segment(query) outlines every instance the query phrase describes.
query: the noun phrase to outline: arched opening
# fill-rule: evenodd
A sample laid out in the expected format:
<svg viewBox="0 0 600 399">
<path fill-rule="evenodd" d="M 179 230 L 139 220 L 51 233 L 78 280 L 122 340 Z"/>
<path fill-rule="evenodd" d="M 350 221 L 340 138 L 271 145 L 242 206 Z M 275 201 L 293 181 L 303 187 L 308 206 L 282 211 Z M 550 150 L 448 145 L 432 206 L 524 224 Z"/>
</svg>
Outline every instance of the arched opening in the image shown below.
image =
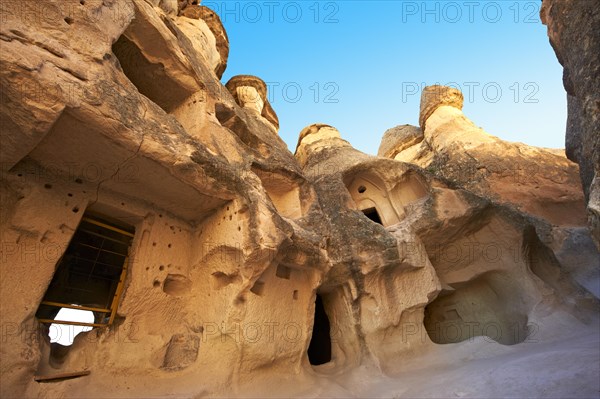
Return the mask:
<svg viewBox="0 0 600 399">
<path fill-rule="evenodd" d="M 524 341 L 532 331 L 528 325 L 528 307 L 525 299 L 520 293 L 522 289 L 517 282 L 508 274 L 500 272 L 488 272 L 472 280 L 461 283 L 452 284 L 452 291 L 439 296 L 425 308 L 424 323 L 427 332 L 432 341 L 439 344 L 447 344 L 461 342 L 477 336 L 486 336 L 503 345 L 513 345 Z"/>
<path fill-rule="evenodd" d="M 331 361 L 331 347 L 330 324 L 329 319 L 326 313 L 321 296 L 317 293 L 315 304 L 315 311 L 313 331 L 308 350 L 308 356 L 311 365 L 319 365 L 327 363 Z"/>
<path fill-rule="evenodd" d="M 362 211 L 364 215 L 372 221 L 379 224 L 383 225 L 381 218 L 376 208 L 374 206 L 373 208 L 369 208 Z"/>
<path fill-rule="evenodd" d="M 377 175 L 373 173 L 363 173 L 356 175 L 347 176 L 344 181 L 347 188 L 358 209 L 373 222 L 385 226 L 389 226 L 399 222 L 404 215 L 401 203 L 394 204 L 391 196 L 383 180 Z"/>
</svg>

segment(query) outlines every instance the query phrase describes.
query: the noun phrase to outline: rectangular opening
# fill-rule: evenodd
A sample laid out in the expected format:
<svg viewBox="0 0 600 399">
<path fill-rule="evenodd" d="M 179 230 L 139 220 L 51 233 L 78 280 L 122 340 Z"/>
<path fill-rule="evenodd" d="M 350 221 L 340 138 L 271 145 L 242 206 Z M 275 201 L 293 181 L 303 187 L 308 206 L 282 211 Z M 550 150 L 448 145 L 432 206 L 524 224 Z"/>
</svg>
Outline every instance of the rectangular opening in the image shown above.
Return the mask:
<svg viewBox="0 0 600 399">
<path fill-rule="evenodd" d="M 83 217 L 58 265 L 36 314 L 40 322 L 45 323 L 67 324 L 97 327 L 111 324 L 115 316 L 126 275 L 129 249 L 134 235 L 134 228 L 107 217 L 86 212 Z M 54 320 L 62 308 L 91 311 L 94 315 L 94 322 L 81 322 Z"/>
<path fill-rule="evenodd" d="M 278 265 L 276 271 L 276 276 L 283 279 L 287 279 L 289 280 L 291 276 L 291 268 L 288 267 L 283 265 Z"/>
<path fill-rule="evenodd" d="M 380 216 L 375 207 L 371 208 L 365 209 L 362 211 L 364 215 L 372 221 L 379 224 L 383 225 Z"/>
<path fill-rule="evenodd" d="M 317 294 L 316 297 L 313 330 L 311 340 L 308 349 L 308 357 L 311 365 L 319 365 L 327 363 L 332 360 L 330 326 L 329 318 L 325 310 L 324 304 L 321 295 Z"/>
</svg>

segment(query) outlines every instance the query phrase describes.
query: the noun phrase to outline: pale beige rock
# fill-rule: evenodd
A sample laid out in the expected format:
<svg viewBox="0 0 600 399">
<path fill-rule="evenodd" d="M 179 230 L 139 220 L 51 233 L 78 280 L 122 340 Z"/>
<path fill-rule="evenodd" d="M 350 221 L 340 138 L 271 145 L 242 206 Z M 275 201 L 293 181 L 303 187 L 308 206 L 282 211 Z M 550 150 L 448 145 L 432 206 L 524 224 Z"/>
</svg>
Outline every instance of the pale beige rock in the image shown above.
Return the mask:
<svg viewBox="0 0 600 399">
<path fill-rule="evenodd" d="M 556 260 L 550 247 L 555 244 L 542 233 L 553 227 L 544 220 L 531 218 L 509 206 L 501 205 L 467 191 L 453 189 L 422 171 L 404 163 L 365 156 L 348 145 L 333 127 L 313 124 L 302 131 L 296 154 L 306 173 L 315 182 L 324 212 L 332 217 L 330 256 L 335 264 L 321 287 L 325 292 L 338 284 L 347 284 L 364 289 L 346 289 L 347 301 L 360 301 L 360 329 L 365 335 L 363 344 L 384 370 L 393 371 L 399 366 L 392 360 L 400 353 L 404 355 L 425 352 L 429 339 L 440 344 L 465 341 L 479 335 L 486 335 L 505 345 L 514 345 L 526 339 L 531 323 L 542 323 L 550 309 L 565 309 L 579 318 L 585 319 L 596 303 Z M 386 254 L 385 233 L 394 236 L 402 261 L 394 268 L 386 262 L 395 262 L 391 251 L 389 259 L 375 254 Z M 425 276 L 431 263 L 435 271 L 431 281 Z M 361 226 L 357 217 L 371 225 L 371 232 Z M 575 302 L 555 296 L 556 292 L 563 292 Z M 391 301 L 385 292 L 396 292 L 396 301 Z M 595 252 L 588 247 L 587 259 L 593 259 Z M 381 231 L 375 221 L 385 227 Z M 458 334 L 449 336 L 450 329 Z M 498 334 L 490 333 L 492 326 Z"/>
<path fill-rule="evenodd" d="M 238 75 L 231 78 L 225 85 L 235 100 L 242 108 L 248 108 L 264 118 L 267 122 L 271 124 L 277 132 L 279 128 L 279 121 L 268 100 L 267 93 L 267 86 L 260 78 L 248 75 Z"/>
<path fill-rule="evenodd" d="M 189 335 L 177 334 L 172 336 L 166 351 L 162 367 L 164 370 L 173 371 L 177 371 L 188 367 L 196 361 L 200 344 L 200 337 L 197 335 Z"/>
<path fill-rule="evenodd" d="M 221 55 L 217 49 L 217 42 L 215 36 L 206 23 L 201 19 L 193 19 L 185 17 L 178 17 L 173 20 L 182 33 L 187 36 L 196 51 L 203 56 L 208 66 L 215 71 L 219 69 L 222 62 Z"/>
<path fill-rule="evenodd" d="M 334 147 L 350 146 L 349 143 L 341 138 L 339 131 L 333 127 L 325 124 L 313 124 L 303 129 L 300 133 L 298 142 L 295 153 L 296 158 L 302 167 L 306 165 L 309 152 L 317 153 Z"/>
<path fill-rule="evenodd" d="M 168 15 L 172 15 L 174 16 L 178 15 L 179 11 L 179 0 L 158 0 L 158 4 L 161 9 Z"/>
<path fill-rule="evenodd" d="M 464 99 L 460 90 L 450 87 L 438 85 L 434 85 L 432 86 L 427 86 L 422 93 L 420 107 L 419 124 L 422 130 L 425 131 L 427 121 L 431 115 L 435 112 L 437 108 L 444 106 L 454 107 L 460 111 L 463 107 Z"/>
<path fill-rule="evenodd" d="M 216 41 L 216 49 L 220 56 L 220 63 L 214 67 L 214 71 L 218 78 L 220 79 L 226 69 L 229 52 L 229 40 L 227 34 L 219 17 L 214 11 L 207 7 L 198 5 L 198 1 L 192 1 L 188 0 L 188 4 L 183 7 L 179 6 L 181 10 L 179 15 L 191 19 L 202 20 L 211 31 Z"/>
<path fill-rule="evenodd" d="M 414 165 L 359 153 L 330 125 L 314 124 L 301 131 L 295 158 L 277 134 L 278 118 L 269 103 L 264 82 L 257 77 L 237 76 L 224 86 L 220 81 L 228 47 L 225 31 L 194 1 L 178 2 L 176 17 L 173 2 L 137 0 L 121 1 L 49 2 L 56 15 L 71 15 L 66 20 L 41 18 L 36 2 L 3 3 L 0 30 L 1 139 L 0 212 L 1 253 L 0 314 L 3 329 L 0 350 L 0 396 L 36 398 L 127 397 L 169 397 L 362 396 L 377 380 L 409 387 L 402 378 L 417 379 L 477 357 L 479 367 L 461 377 L 465 386 L 488 377 L 497 367 L 491 357 L 531 353 L 525 365 L 535 365 L 540 353 L 525 345 L 531 326 L 538 326 L 541 345 L 555 350 L 554 342 L 569 343 L 569 334 L 597 337 L 598 305 L 593 260 L 598 255 L 576 212 L 565 212 L 567 204 L 578 199 L 575 187 L 562 179 L 577 172 L 564 156 L 520 145 L 511 146 L 481 132 L 449 101 L 424 103 L 428 116 L 424 131 L 393 135 L 381 155 L 409 159 L 416 146 Z M 114 324 L 79 334 L 69 348 L 49 341 L 49 327 L 40 321 L 38 309 L 48 290 L 67 291 L 61 267 L 81 233 L 83 216 L 93 213 L 134 231 Z M 585 395 L 595 390 L 597 360 L 587 341 L 573 341 L 562 369 L 573 375 L 552 375 L 554 385 L 579 387 Z M 545 175 L 525 178 L 523 187 L 515 191 L 497 168 L 492 153 L 545 166 Z M 452 168 L 465 165 L 465 154 L 479 157 L 476 166 L 493 170 L 489 179 L 460 180 Z M 89 370 L 89 376 L 38 384 L 33 377 Z M 99 285 L 88 285 L 82 305 L 98 308 Z M 541 396 L 546 386 L 512 391 L 511 396 Z M 427 384 L 406 396 L 447 396 L 444 388 L 431 394 Z M 421 169 L 447 165 L 447 175 Z M 95 321 L 106 320 L 105 313 L 96 310 Z M 452 327 L 460 330 L 454 338 L 445 333 Z"/>
<path fill-rule="evenodd" d="M 236 89 L 236 94 L 238 99 L 240 103 L 244 108 L 248 108 L 255 111 L 257 114 L 261 114 L 264 107 L 264 101 L 258 92 L 256 88 L 249 86 L 238 86 Z"/>
<path fill-rule="evenodd" d="M 112 385 L 116 377 L 136 381 L 131 391 L 142 396 L 171 394 L 173 388 L 162 383 L 178 369 L 196 370 L 214 378 L 213 391 L 230 378 L 245 380 L 249 369 L 272 365 L 275 353 L 301 366 L 311 324 L 306 320 L 321 267 L 305 261 L 322 250 L 318 239 L 300 224 L 285 222 L 278 214 L 278 207 L 294 220 L 310 209 L 313 197 L 291 155 L 269 125 L 252 119 L 251 111 L 239 108 L 202 56 L 171 21 L 145 1 L 107 5 L 88 1 L 84 12 L 95 13 L 106 18 L 83 18 L 40 35 L 44 27 L 24 27 L 18 19 L 9 19 L 2 26 L 2 84 L 11 95 L 2 97 L 2 260 L 16 272 L 1 279 L 2 323 L 17 330 L 1 347 L 2 396 L 104 396 L 120 395 Z M 119 307 L 118 326 L 96 329 L 80 336 L 69 350 L 50 349 L 46 334 L 28 334 L 24 341 L 19 331 L 41 327 L 34 316 L 56 266 L 85 211 L 91 210 L 123 221 L 136 227 L 126 288 Z M 263 317 L 263 329 L 274 319 L 300 326 L 296 342 L 268 341 L 258 346 L 227 334 Z M 72 385 L 52 388 L 32 382 L 33 373 L 54 373 L 59 370 L 93 368 L 92 377 L 72 380 Z M 227 104 L 247 129 L 234 132 L 220 124 L 215 111 L 217 104 Z M 26 102 L 19 92 L 19 82 L 34 82 L 46 90 L 58 84 L 75 90 L 55 90 Z M 250 143 L 266 140 L 263 145 L 275 154 L 265 158 L 244 146 L 237 133 Z M 279 305 L 284 291 L 288 307 L 297 306 L 303 312 L 272 314 L 263 310 Z M 280 261 L 291 265 L 290 281 L 270 275 Z M 258 280 L 268 281 L 261 297 L 249 291 Z M 24 61 L 48 65 L 42 70 L 20 68 Z M 77 29 L 76 41 L 65 40 L 69 29 Z M 251 360 L 232 375 L 233 365 L 242 363 L 242 358 Z M 25 278 L 27 269 L 36 270 L 34 278 Z M 197 357 L 187 355 L 195 351 L 197 338 L 200 343 Z M 289 189 L 272 181 L 292 182 Z M 27 47 L 31 50 L 27 61 L 21 56 Z M 262 171 L 261 177 L 253 173 L 250 166 Z M 298 260 L 288 255 L 293 246 Z M 48 215 L 39 214 L 40 207 L 48 210 Z M 22 255 L 31 248 L 33 257 Z"/>
<path fill-rule="evenodd" d="M 397 154 L 419 143 L 423 140 L 423 133 L 420 128 L 409 125 L 402 125 L 388 130 L 384 134 L 377 155 L 386 158 L 395 159 Z"/>
<path fill-rule="evenodd" d="M 422 141 L 399 140 L 385 150 L 386 156 L 400 161 L 414 163 L 428 170 L 437 176 L 459 186 L 501 202 L 510 204 L 528 213 L 545 219 L 554 224 L 568 226 L 585 226 L 585 208 L 582 190 L 576 177 L 578 173 L 577 166 L 556 151 L 503 141 L 489 134 L 469 120 L 462 112 L 462 94 L 455 89 L 441 86 L 433 86 L 424 89 L 421 104 L 421 123 L 424 128 Z"/>
</svg>

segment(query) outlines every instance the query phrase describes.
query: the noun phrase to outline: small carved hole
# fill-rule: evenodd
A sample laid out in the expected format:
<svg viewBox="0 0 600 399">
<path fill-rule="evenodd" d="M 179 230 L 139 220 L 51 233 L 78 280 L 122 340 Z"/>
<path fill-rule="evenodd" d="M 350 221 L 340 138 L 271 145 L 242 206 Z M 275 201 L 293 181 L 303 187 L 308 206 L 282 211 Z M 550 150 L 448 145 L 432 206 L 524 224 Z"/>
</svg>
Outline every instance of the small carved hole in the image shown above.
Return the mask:
<svg viewBox="0 0 600 399">
<path fill-rule="evenodd" d="M 276 276 L 283 279 L 288 279 L 289 281 L 291 274 L 291 268 L 288 267 L 283 265 L 278 265 L 277 268 L 276 272 Z"/>
</svg>

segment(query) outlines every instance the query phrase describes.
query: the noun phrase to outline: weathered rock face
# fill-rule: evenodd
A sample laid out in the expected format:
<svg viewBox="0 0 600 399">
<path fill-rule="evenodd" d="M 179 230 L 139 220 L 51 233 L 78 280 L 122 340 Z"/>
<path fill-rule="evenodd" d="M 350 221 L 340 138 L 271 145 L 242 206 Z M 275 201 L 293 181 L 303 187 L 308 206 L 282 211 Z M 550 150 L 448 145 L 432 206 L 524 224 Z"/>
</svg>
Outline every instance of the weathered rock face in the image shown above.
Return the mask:
<svg viewBox="0 0 600 399">
<path fill-rule="evenodd" d="M 478 130 L 460 112 L 459 93 L 447 92 L 438 99 L 424 92 L 422 129 L 405 126 L 385 135 L 380 158 L 357 152 L 335 128 L 319 123 L 302 130 L 294 157 L 277 134 L 278 119 L 267 100 L 266 85 L 257 77 L 242 75 L 221 84 L 227 37 L 218 19 L 193 1 L 141 0 L 122 1 L 48 1 L 43 11 L 36 2 L 2 3 L 0 70 L 1 98 L 1 258 L 0 301 L 3 331 L 0 359 L 1 397 L 161 397 L 300 395 L 330 376 L 367 366 L 386 373 L 397 372 L 405 359 L 436 351 L 439 345 L 484 336 L 507 346 L 525 341 L 537 326 L 536 339 L 555 337 L 597 324 L 597 269 L 588 260 L 598 256 L 581 221 L 582 197 L 572 179 L 577 166 L 548 151 L 504 143 Z M 60 306 L 91 309 L 94 330 L 78 335 L 70 347 L 49 342 L 48 329 Z M 514 189 L 495 168 L 500 150 L 512 161 L 543 164 L 545 174 L 524 180 L 527 189 Z M 72 372 L 81 377 L 38 384 L 33 376 L 55 377 Z M 478 179 L 468 179 L 455 169 L 474 165 Z M 431 166 L 444 164 L 448 173 L 432 173 Z"/>
<path fill-rule="evenodd" d="M 43 396 L 47 387 L 34 384 L 31 376 L 91 368 L 95 377 L 52 391 L 57 395 L 121 395 L 111 386 L 116 380 L 138 379 L 137 394 L 143 396 L 172 394 L 174 387 L 164 383 L 180 370 L 204 375 L 213 390 L 233 379 L 241 384 L 251 369 L 266 367 L 298 370 L 305 358 L 312 325 L 314 293 L 327 258 L 322 263 L 308 264 L 306 259 L 322 252 L 321 237 L 303 227 L 302 217 L 314 207 L 314 195 L 296 162 L 268 120 L 239 105 L 222 83 L 215 68 L 218 40 L 198 41 L 193 30 L 210 37 L 201 24 L 181 29 L 189 18 L 165 13 L 163 9 L 145 1 L 107 2 L 90 0 L 85 2 L 49 2 L 44 9 L 58 20 L 49 20 L 35 3 L 10 3 L 11 8 L 3 9 L 1 69 L 2 99 L 2 322 L 16 332 L 2 344 L 2 396 Z M 46 334 L 35 316 L 56 268 L 85 215 L 93 213 L 129 226 L 135 231 L 122 294 L 114 324 L 79 336 L 58 368 Z M 260 327 L 265 345 L 239 338 L 249 324 Z M 289 279 L 276 277 L 278 267 L 289 268 Z M 266 332 L 277 324 L 277 341 L 269 340 Z M 23 248 L 33 248 L 34 258 L 23 257 Z M 280 339 L 285 325 L 293 339 Z M 78 303 L 99 309 L 108 305 Z M 39 16 L 24 24 L 24 17 Z"/>
<path fill-rule="evenodd" d="M 279 121 L 277 116 L 271 106 L 267 96 L 267 85 L 259 78 L 254 76 L 244 75 L 233 76 L 227 83 L 226 87 L 236 101 L 241 107 L 253 110 L 271 124 L 276 132 L 279 128 Z"/>
<path fill-rule="evenodd" d="M 492 200 L 438 179 L 429 173 L 409 164 L 370 157 L 355 150 L 331 126 L 313 125 L 303 131 L 296 153 L 307 176 L 313 181 L 323 210 L 331 224 L 347 228 L 333 229 L 329 234 L 332 245 L 328 252 L 334 264 L 321 289 L 340 283 L 351 276 L 354 284 L 367 296 L 354 312 L 363 316 L 361 330 L 370 332 L 376 339 L 365 336 L 367 345 L 383 367 L 393 368 L 393 362 L 385 363 L 406 350 L 418 351 L 420 341 L 406 330 L 410 322 L 424 318 L 424 328 L 435 343 L 459 342 L 477 335 L 485 335 L 485 325 L 498 327 L 497 341 L 506 344 L 519 343 L 528 336 L 533 325 L 543 324 L 547 308 L 563 309 L 584 321 L 597 304 L 573 278 L 565 263 L 558 259 L 552 248 L 559 247 L 565 250 L 565 235 L 570 237 L 574 232 Z M 581 243 L 567 252 L 584 256 L 589 265 L 581 266 L 597 284 L 598 276 L 597 250 Z M 549 294 L 549 289 L 555 292 L 569 292 L 568 296 L 576 299 L 576 307 Z M 411 312 L 401 311 L 388 296 L 391 291 L 401 304 L 410 304 Z M 384 293 L 369 287 L 373 281 L 387 281 Z M 378 277 L 383 270 L 394 271 L 394 277 Z M 386 242 L 397 243 L 397 250 L 380 246 Z M 427 276 L 430 264 L 435 270 L 431 281 Z M 377 352 L 382 342 L 387 356 Z M 401 283 L 412 289 L 400 289 L 393 285 Z M 379 316 L 372 318 L 368 315 L 375 309 Z M 424 296 L 429 298 L 422 314 Z M 404 326 L 402 331 L 395 329 L 396 324 Z M 407 319 L 397 320 L 398 312 Z M 359 253 L 351 257 L 347 251 Z M 385 239 L 389 235 L 396 239 Z"/>
<path fill-rule="evenodd" d="M 563 83 L 568 97 L 568 118 L 566 134 L 566 153 L 568 158 L 579 164 L 582 183 L 586 198 L 589 222 L 597 244 L 600 249 L 600 63 L 597 58 L 600 51 L 600 11 L 594 2 L 583 2 L 575 0 L 543 0 L 540 14 L 542 21 L 548 28 L 549 39 L 559 61 L 564 66 Z"/>
<path fill-rule="evenodd" d="M 229 51 L 229 40 L 226 32 L 217 14 L 209 8 L 204 6 L 200 6 L 196 3 L 184 4 L 180 8 L 179 15 L 193 21 L 182 18 L 175 19 L 178 26 L 189 36 L 199 53 L 205 53 L 206 48 L 216 48 L 218 56 L 215 62 L 210 63 L 217 77 L 221 78 L 226 68 Z M 205 42 L 210 40 L 212 45 L 206 45 Z M 209 29 L 210 33 L 206 32 L 205 26 Z M 212 42 L 211 34 L 214 39 L 214 45 Z"/>
<path fill-rule="evenodd" d="M 457 89 L 438 85 L 429 86 L 424 89 L 421 97 L 419 123 L 422 130 L 424 130 L 428 119 L 439 107 L 444 106 L 454 107 L 459 110 L 462 110 L 464 102 L 464 98 L 461 92 Z"/>
<path fill-rule="evenodd" d="M 392 159 L 396 159 L 397 155 L 409 148 L 417 148 L 416 144 L 419 144 L 423 139 L 423 133 L 421 129 L 417 127 L 409 125 L 403 125 L 387 130 L 384 135 L 378 151 L 378 156 Z M 402 155 L 406 157 L 406 152 Z M 414 155 L 410 154 L 412 158 Z"/>
<path fill-rule="evenodd" d="M 398 135 L 393 144 L 387 144 L 387 149 L 379 149 L 394 159 L 419 165 L 456 187 L 461 187 L 499 202 L 512 205 L 530 214 L 547 220 L 556 225 L 582 226 L 586 223 L 584 199 L 578 179 L 578 169 L 576 165 L 554 151 L 529 146 L 519 143 L 508 143 L 490 135 L 477 126 L 462 113 L 462 95 L 457 89 L 441 86 L 431 86 L 424 89 L 421 101 L 421 112 L 420 116 L 422 137 L 416 127 L 411 129 L 411 134 Z"/>
</svg>

